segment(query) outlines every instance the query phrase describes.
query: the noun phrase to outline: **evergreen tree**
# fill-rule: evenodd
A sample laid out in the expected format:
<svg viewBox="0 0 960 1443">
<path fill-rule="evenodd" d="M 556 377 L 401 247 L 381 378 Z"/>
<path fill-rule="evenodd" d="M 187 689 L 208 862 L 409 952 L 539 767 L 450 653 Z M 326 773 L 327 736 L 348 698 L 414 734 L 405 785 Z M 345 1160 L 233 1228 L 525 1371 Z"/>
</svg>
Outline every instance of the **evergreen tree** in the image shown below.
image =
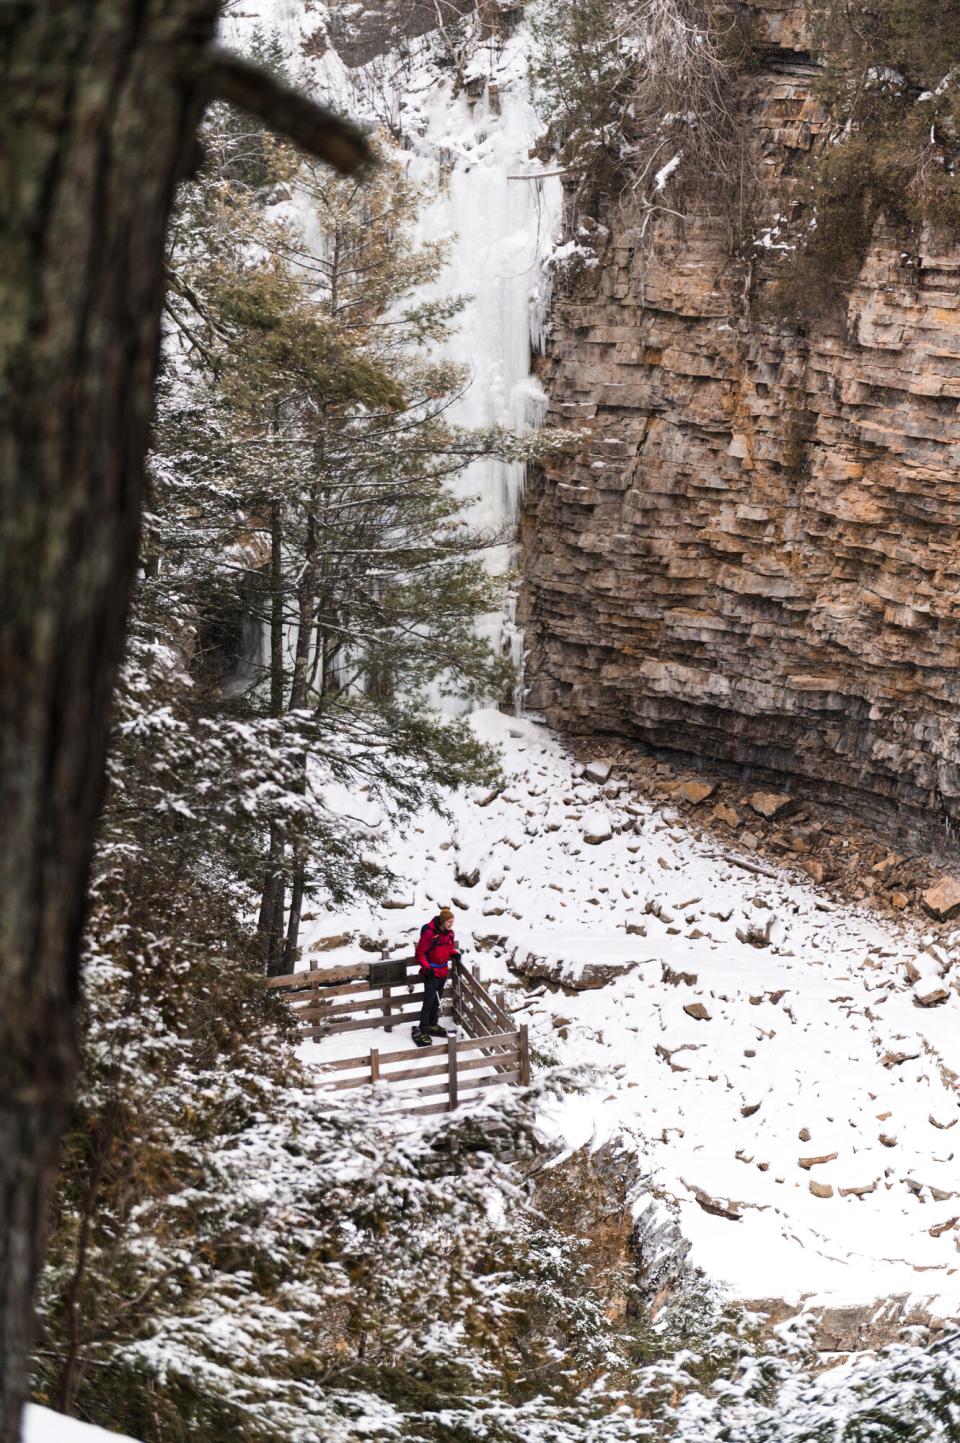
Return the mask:
<svg viewBox="0 0 960 1443">
<path fill-rule="evenodd" d="M 503 690 L 507 667 L 476 634 L 475 619 L 496 606 L 498 585 L 482 565 L 482 548 L 503 538 L 471 534 L 459 519 L 464 505 L 447 483 L 481 455 L 524 456 L 531 446 L 501 431 L 465 432 L 448 421 L 466 376 L 436 355 L 461 306 L 458 299 L 425 302 L 417 296 L 444 264 L 442 246 L 413 244 L 411 233 L 420 198 L 399 164 L 384 157 L 372 184 L 330 184 L 318 167 L 298 172 L 284 150 L 275 147 L 272 197 L 287 197 L 264 213 L 260 161 L 255 185 L 237 178 L 236 154 L 249 138 L 225 122 L 210 136 L 214 163 L 175 234 L 169 311 L 182 345 L 156 445 L 157 511 L 149 603 L 169 612 L 175 601 L 193 608 L 196 655 L 190 664 L 215 710 L 229 704 L 240 716 L 272 715 L 302 737 L 302 790 L 318 798 L 317 777 L 351 775 L 396 810 L 434 800 L 441 786 L 491 778 L 493 760 L 462 725 L 438 714 L 430 703 L 439 691 L 491 697 Z M 269 828 L 259 910 L 261 947 L 272 972 L 293 968 L 303 895 L 332 885 L 321 848 L 279 816 Z M 242 630 L 266 643 L 237 656 Z M 372 885 L 370 868 L 354 874 L 353 884 Z"/>
</svg>

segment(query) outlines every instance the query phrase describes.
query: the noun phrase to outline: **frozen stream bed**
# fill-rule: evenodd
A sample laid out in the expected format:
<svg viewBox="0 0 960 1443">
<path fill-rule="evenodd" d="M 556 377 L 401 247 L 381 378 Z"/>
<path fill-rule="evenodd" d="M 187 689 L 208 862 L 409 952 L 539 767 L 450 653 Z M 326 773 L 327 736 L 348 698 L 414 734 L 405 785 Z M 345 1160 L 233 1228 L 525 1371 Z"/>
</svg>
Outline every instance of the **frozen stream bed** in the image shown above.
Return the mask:
<svg viewBox="0 0 960 1443">
<path fill-rule="evenodd" d="M 960 1212 L 960 1166 L 957 1149 L 960 996 L 949 985 L 957 950 L 940 948 L 950 999 L 936 1008 L 916 1007 L 904 964 L 925 954 L 918 930 L 835 902 L 785 869 L 770 877 L 743 870 L 719 843 L 693 837 L 669 810 L 631 796 L 613 772 L 605 784 L 592 782 L 549 730 L 485 711 L 471 719 L 478 732 L 501 745 L 509 784 L 497 797 L 453 795 L 450 820 L 418 816 L 386 848 L 402 881 L 388 908 L 318 915 L 305 926 L 304 955 L 317 966 L 320 946 L 333 934 L 365 935 L 410 952 L 420 926 L 444 902 L 456 908 L 458 937 L 531 1027 L 531 1045 L 541 1064 L 581 1067 L 583 1087 L 547 1107 L 542 1125 L 568 1149 L 626 1140 L 649 1180 L 638 1210 L 655 1198 L 672 1211 L 692 1246 L 691 1259 L 745 1298 L 819 1296 L 839 1303 L 907 1293 L 937 1298 L 933 1311 L 949 1316 L 960 1299 L 956 1217 Z M 323 954 L 323 962 L 361 956 L 354 944 Z M 350 1052 L 366 1050 L 360 1034 L 349 1034 Z M 378 817 L 369 806 L 364 817 L 375 833 Z"/>
</svg>

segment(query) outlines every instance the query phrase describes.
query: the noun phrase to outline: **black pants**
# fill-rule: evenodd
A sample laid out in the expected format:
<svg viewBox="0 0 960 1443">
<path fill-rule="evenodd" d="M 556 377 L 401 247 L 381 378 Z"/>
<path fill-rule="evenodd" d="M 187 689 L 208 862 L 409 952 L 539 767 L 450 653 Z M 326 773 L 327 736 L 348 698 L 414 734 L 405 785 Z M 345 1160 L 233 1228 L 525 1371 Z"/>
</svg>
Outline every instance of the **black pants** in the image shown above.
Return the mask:
<svg viewBox="0 0 960 1443">
<path fill-rule="evenodd" d="M 424 998 L 421 1011 L 418 1031 L 428 1033 L 430 1028 L 438 1024 L 440 1008 L 440 1000 L 444 989 L 446 978 L 439 978 L 431 972 L 424 978 Z"/>
</svg>

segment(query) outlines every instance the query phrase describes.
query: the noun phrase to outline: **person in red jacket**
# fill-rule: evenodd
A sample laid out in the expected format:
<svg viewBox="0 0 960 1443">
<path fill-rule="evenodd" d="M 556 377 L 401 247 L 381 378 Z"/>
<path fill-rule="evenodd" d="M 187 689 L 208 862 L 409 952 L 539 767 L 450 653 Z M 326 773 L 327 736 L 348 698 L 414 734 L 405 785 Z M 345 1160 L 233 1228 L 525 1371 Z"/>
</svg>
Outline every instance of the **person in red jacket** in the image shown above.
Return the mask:
<svg viewBox="0 0 960 1443">
<path fill-rule="evenodd" d="M 433 1037 L 446 1037 L 447 1032 L 439 1023 L 440 1001 L 452 961 L 460 956 L 454 933 L 454 913 L 448 908 L 441 908 L 437 916 L 422 927 L 414 958 L 420 965 L 420 978 L 424 987 L 424 998 L 419 1022 L 413 1032 L 413 1040 L 419 1046 L 429 1046 Z"/>
</svg>

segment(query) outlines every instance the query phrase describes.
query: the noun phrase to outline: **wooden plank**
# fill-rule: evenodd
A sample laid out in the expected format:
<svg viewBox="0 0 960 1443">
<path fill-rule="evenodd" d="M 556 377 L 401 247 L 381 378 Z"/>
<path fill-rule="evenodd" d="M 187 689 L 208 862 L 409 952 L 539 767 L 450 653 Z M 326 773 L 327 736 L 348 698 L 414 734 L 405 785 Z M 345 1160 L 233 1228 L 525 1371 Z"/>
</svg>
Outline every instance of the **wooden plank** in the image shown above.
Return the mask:
<svg viewBox="0 0 960 1443">
<path fill-rule="evenodd" d="M 466 990 L 469 1001 L 473 1007 L 489 1017 L 492 1025 L 502 1028 L 511 1026 L 510 1018 L 504 1007 L 497 1004 L 483 988 L 472 982 Z"/>
<path fill-rule="evenodd" d="M 471 998 L 468 1002 L 465 1012 L 465 1029 L 472 1031 L 475 1035 L 495 1033 L 501 1029 L 492 1013 L 488 1013 L 476 1000 Z"/>
<path fill-rule="evenodd" d="M 327 978 L 331 982 L 349 981 L 353 979 L 369 978 L 369 962 L 364 963 L 337 965 L 336 970 L 319 968 L 265 979 L 267 988 L 286 988 L 319 985 L 315 979 Z"/>
<path fill-rule="evenodd" d="M 440 1043 L 430 1048 L 413 1048 L 387 1054 L 379 1053 L 380 1079 L 386 1082 L 414 1079 L 421 1076 L 440 1075 L 446 1071 L 446 1061 L 435 1064 Z M 511 1063 L 517 1059 L 516 1034 L 505 1043 L 499 1044 L 497 1050 L 489 1049 L 489 1055 L 471 1059 L 463 1057 L 462 1044 L 458 1043 L 458 1071 L 463 1072 Z M 323 1073 L 364 1069 L 369 1069 L 369 1054 L 348 1059 L 337 1059 L 320 1065 L 317 1070 Z M 413 1060 L 423 1060 L 426 1065 L 419 1068 L 407 1068 L 400 1072 L 388 1070 L 397 1064 Z"/>
<path fill-rule="evenodd" d="M 458 1083 L 457 1064 L 458 1060 L 456 1043 L 454 1038 L 450 1037 L 447 1044 L 447 1053 L 448 1075 L 447 1081 L 448 1091 L 448 1099 L 450 1110 L 454 1110 L 458 1104 Z"/>
<path fill-rule="evenodd" d="M 371 1083 L 376 1083 L 379 1079 L 380 1075 L 379 1058 L 379 1051 L 376 1049 L 371 1049 L 369 1056 L 370 1070 L 370 1079 Z"/>
<path fill-rule="evenodd" d="M 528 1024 L 522 1024 L 519 1030 L 519 1058 L 520 1086 L 530 1086 L 530 1062 Z"/>
<path fill-rule="evenodd" d="M 431 1076 L 440 1076 L 448 1071 L 448 1062 L 437 1063 L 418 1068 L 414 1067 L 405 1068 L 400 1071 L 384 1071 L 383 1069 L 392 1059 L 389 1055 L 380 1057 L 381 1067 L 381 1081 L 390 1083 L 415 1080 Z M 517 1058 L 515 1049 L 491 1056 L 458 1061 L 457 1067 L 460 1074 L 475 1070 L 505 1065 L 516 1064 Z M 429 1057 L 433 1058 L 436 1054 L 430 1052 Z"/>
<path fill-rule="evenodd" d="M 363 1018 L 352 1021 L 335 1022 L 325 1026 L 315 1022 L 303 1024 L 303 1033 L 318 1034 L 320 1038 L 356 1030 L 373 1029 L 385 1026 L 387 1020 L 382 1017 Z M 419 1020 L 420 1013 L 419 1009 L 408 1013 L 393 1013 L 390 1020 L 393 1025 L 406 1021 L 412 1023 Z"/>
<path fill-rule="evenodd" d="M 309 988 L 295 994 L 289 999 L 290 1005 L 295 1007 L 299 1002 L 309 1002 L 318 997 L 324 998 L 333 997 L 380 997 L 380 989 L 375 989 L 365 983 L 356 983 L 341 987 L 327 987 L 319 986 Z M 418 984 L 414 981 L 405 985 L 412 987 Z"/>
<path fill-rule="evenodd" d="M 328 1004 L 314 997 L 304 1006 L 293 1009 L 298 1019 L 307 1019 L 346 1016 L 359 1012 L 380 1011 L 385 1019 L 397 1017 L 397 1012 L 385 1012 L 383 998 L 379 995 L 364 1001 Z M 415 992 L 397 1000 L 396 1007 L 423 1001 L 424 992 Z"/>
<path fill-rule="evenodd" d="M 448 1102 L 434 1103 L 423 1106 L 406 1106 L 398 1107 L 396 1111 L 408 1115 L 428 1115 L 445 1113 L 449 1111 Z M 510 1085 L 516 1080 L 514 1075 L 507 1079 L 499 1078 L 485 1080 L 477 1086 Z"/>
<path fill-rule="evenodd" d="M 498 1046 L 508 1043 L 515 1044 L 517 1039 L 517 1029 L 512 1029 L 501 1032 L 484 1036 L 480 1038 L 465 1039 L 457 1044 L 460 1051 L 469 1051 Z"/>
<path fill-rule="evenodd" d="M 474 1090 L 499 1085 L 513 1085 L 519 1080 L 519 1072 L 515 1070 L 505 1074 L 498 1073 L 488 1077 L 464 1079 L 464 1085 L 459 1088 L 460 1101 L 464 1100 L 464 1096 Z M 417 1089 L 397 1096 L 408 1096 L 412 1098 L 436 1095 L 447 1091 L 447 1083 L 441 1083 Z"/>
</svg>

